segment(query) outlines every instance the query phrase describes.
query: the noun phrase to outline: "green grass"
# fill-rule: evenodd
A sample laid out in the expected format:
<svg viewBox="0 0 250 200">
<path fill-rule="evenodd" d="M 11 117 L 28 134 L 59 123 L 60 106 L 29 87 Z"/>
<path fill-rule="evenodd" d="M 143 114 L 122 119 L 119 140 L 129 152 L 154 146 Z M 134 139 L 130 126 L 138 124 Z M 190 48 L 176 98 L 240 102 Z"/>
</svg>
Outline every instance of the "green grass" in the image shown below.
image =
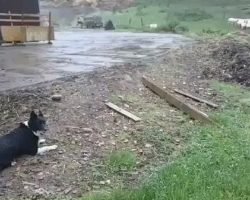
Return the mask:
<svg viewBox="0 0 250 200">
<path fill-rule="evenodd" d="M 136 163 L 136 155 L 133 153 L 129 151 L 125 150 L 120 150 L 122 151 L 115 151 L 110 154 L 107 159 L 107 165 L 109 170 L 114 173 L 123 171 L 127 171 L 131 170 L 135 167 Z"/>
<path fill-rule="evenodd" d="M 183 130 L 192 135 L 187 149 L 176 159 L 164 166 L 152 176 L 148 178 L 137 188 L 131 188 L 127 190 L 123 190 L 119 189 L 110 193 L 102 193 L 98 195 L 93 195 L 82 199 L 93 200 L 161 200 L 171 199 L 184 200 L 188 199 L 199 200 L 232 200 L 241 199 L 243 200 L 250 199 L 250 114 L 250 109 L 247 111 L 245 105 L 241 103 L 241 99 L 250 98 L 250 91 L 243 89 L 238 86 L 227 85 L 215 82 L 214 86 L 225 98 L 225 104 L 223 108 L 214 114 L 214 118 L 220 123 L 221 127 L 209 126 L 193 126 L 188 128 L 184 126 Z"/>
<path fill-rule="evenodd" d="M 161 27 L 173 22 L 178 22 L 180 27 L 186 27 L 191 32 L 199 34 L 209 33 L 222 34 L 222 35 L 234 30 L 234 28 L 226 22 L 229 17 L 243 17 L 249 18 L 250 10 L 250 2 L 246 0 L 233 1 L 235 0 L 223 0 L 215 1 L 195 0 L 169 1 L 157 0 L 155 1 L 139 0 L 137 6 L 115 12 L 102 12 L 100 13 L 103 17 L 105 21 L 111 19 L 118 29 L 125 29 L 141 31 L 149 31 L 147 25 L 156 23 Z M 166 29 L 167 33 L 172 31 Z"/>
</svg>

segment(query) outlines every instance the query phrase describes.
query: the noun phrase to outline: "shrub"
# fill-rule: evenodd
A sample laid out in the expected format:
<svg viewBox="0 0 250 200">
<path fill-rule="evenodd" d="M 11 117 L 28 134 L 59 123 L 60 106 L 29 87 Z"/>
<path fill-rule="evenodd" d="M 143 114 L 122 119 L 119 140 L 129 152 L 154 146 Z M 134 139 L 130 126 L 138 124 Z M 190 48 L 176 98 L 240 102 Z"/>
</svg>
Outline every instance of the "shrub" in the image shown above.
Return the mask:
<svg viewBox="0 0 250 200">
<path fill-rule="evenodd" d="M 175 33 L 177 32 L 177 28 L 179 24 L 179 22 L 175 21 L 174 21 L 170 22 L 170 23 L 166 25 L 162 25 L 157 28 L 156 31 L 159 32 L 168 32 Z"/>
</svg>

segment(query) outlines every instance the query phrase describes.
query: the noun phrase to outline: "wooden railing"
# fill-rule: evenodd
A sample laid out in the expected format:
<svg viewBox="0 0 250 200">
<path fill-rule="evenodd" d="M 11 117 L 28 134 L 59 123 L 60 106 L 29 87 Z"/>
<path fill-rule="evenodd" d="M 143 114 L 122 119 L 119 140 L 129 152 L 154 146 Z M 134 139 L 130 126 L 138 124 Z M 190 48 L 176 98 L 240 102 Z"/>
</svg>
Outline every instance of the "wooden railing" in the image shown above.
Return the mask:
<svg viewBox="0 0 250 200">
<path fill-rule="evenodd" d="M 51 16 L 51 12 L 49 12 L 49 15 L 31 14 L 21 14 L 11 13 L 10 11 L 7 13 L 0 13 L 0 27 L 3 26 L 41 26 L 48 27 L 48 40 L 50 44 L 51 42 L 51 31 L 53 30 Z"/>
<path fill-rule="evenodd" d="M 11 13 L 10 11 L 7 13 L 0 13 L 0 25 L 4 23 L 5 23 L 12 26 L 15 25 L 31 25 L 35 24 L 38 26 L 40 26 L 40 23 L 44 23 L 43 24 L 47 23 L 47 26 L 50 26 L 51 22 L 51 14 L 49 14 L 48 18 L 46 15 L 34 14 L 21 14 Z M 45 16 L 48 19 L 44 19 Z"/>
</svg>

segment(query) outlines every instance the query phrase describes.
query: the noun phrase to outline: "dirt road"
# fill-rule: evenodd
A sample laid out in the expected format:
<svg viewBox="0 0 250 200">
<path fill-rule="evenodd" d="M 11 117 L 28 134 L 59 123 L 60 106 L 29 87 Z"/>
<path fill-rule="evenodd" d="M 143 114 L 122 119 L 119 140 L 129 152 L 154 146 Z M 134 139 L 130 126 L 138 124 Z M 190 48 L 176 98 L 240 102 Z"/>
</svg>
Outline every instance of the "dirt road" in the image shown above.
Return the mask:
<svg viewBox="0 0 250 200">
<path fill-rule="evenodd" d="M 30 45 L 18 47 L 0 47 L 0 91 L 14 88 L 41 82 L 51 80 L 78 72 L 90 71 L 99 67 L 109 67 L 115 64 L 143 62 L 152 62 L 169 48 L 176 47 L 189 41 L 187 38 L 178 35 L 168 34 L 129 33 L 94 31 L 85 31 L 73 30 L 75 31 L 56 32 L 56 40 L 53 45 Z"/>
</svg>

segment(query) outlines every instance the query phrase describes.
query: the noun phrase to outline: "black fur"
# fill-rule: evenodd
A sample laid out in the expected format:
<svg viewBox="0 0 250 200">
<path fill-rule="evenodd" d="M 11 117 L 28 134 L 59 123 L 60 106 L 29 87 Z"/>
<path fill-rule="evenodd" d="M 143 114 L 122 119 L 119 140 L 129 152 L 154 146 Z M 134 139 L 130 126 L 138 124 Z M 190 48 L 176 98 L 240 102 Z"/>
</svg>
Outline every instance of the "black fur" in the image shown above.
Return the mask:
<svg viewBox="0 0 250 200">
<path fill-rule="evenodd" d="M 28 122 L 28 126 L 24 125 L 26 124 L 21 123 L 18 128 L 15 129 L 8 134 L 1 137 L 0 140 L 0 171 L 10 166 L 13 160 L 23 155 L 31 155 L 33 156 L 37 154 L 38 148 L 38 144 L 39 138 L 34 133 L 34 132 L 39 131 L 45 131 L 46 123 L 42 113 L 41 114 L 40 110 L 38 116 L 33 110 L 30 115 L 30 118 Z"/>
</svg>

